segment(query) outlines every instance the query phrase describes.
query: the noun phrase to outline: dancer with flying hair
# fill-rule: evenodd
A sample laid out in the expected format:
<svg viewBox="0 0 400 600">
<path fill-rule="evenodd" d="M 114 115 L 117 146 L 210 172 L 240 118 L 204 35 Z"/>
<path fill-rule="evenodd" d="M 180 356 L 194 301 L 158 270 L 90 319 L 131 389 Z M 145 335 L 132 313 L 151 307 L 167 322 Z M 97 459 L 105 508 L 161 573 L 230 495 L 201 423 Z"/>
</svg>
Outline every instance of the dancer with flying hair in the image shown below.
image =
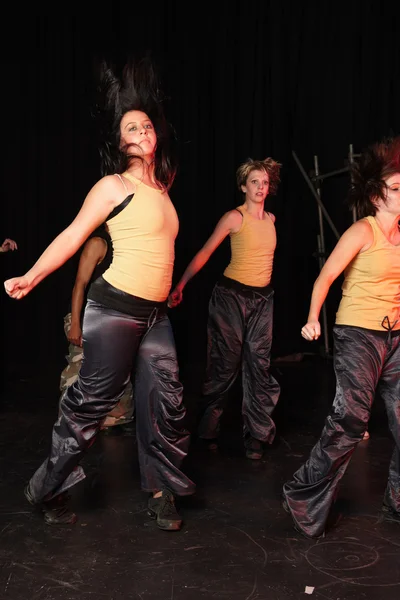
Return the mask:
<svg viewBox="0 0 400 600">
<path fill-rule="evenodd" d="M 163 530 L 180 530 L 182 520 L 175 506 L 175 497 L 193 494 L 196 486 L 180 469 L 189 445 L 189 434 L 185 427 L 185 416 L 174 339 L 166 312 L 174 262 L 174 245 L 179 226 L 177 214 L 168 194 L 176 173 L 176 167 L 169 146 L 169 127 L 163 111 L 163 100 L 155 72 L 150 62 L 144 59 L 138 63 L 130 62 L 120 73 L 109 66 L 103 65 L 97 112 L 102 138 L 100 149 L 103 176 L 89 192 L 77 217 L 49 246 L 26 275 L 5 281 L 6 292 L 13 298 L 21 299 L 45 278 L 62 265 L 74 254 L 96 227 L 106 221 L 113 245 L 113 257 L 110 267 L 90 286 L 83 324 L 83 363 L 77 381 L 66 390 L 61 402 L 61 414 L 53 429 L 50 455 L 33 475 L 24 492 L 29 502 L 42 510 L 47 524 L 72 524 L 77 516 L 69 509 L 66 491 L 85 477 L 80 461 L 84 452 L 92 445 L 103 421 L 120 400 L 133 370 L 135 374 L 135 396 L 138 451 L 142 489 L 149 493 L 148 512 Z"/>
<path fill-rule="evenodd" d="M 367 427 L 375 394 L 379 393 L 386 406 L 389 427 L 395 442 L 382 509 L 384 518 L 400 522 L 400 137 L 373 145 L 365 150 L 352 169 L 352 183 L 349 196 L 350 206 L 355 208 L 360 219 L 343 234 L 314 283 L 308 319 L 301 331 L 303 337 L 310 341 L 318 339 L 321 333 L 319 314 L 332 283 L 344 271 L 342 294 L 333 331 L 334 341 L 334 366 L 336 377 L 336 394 L 320 438 L 312 450 L 306 463 L 297 470 L 292 481 L 285 483 L 283 490 L 283 507 L 290 513 L 296 529 L 307 537 L 322 537 L 324 533 L 331 506 L 336 497 L 339 483 L 346 470 L 353 452 L 362 438 Z"/>
<path fill-rule="evenodd" d="M 202 416 L 197 433 L 210 450 L 216 450 L 221 418 L 227 393 L 241 369 L 243 386 L 242 414 L 244 443 L 247 458 L 257 460 L 262 459 L 264 443 L 272 444 L 275 433 L 275 425 L 271 416 L 279 397 L 280 387 L 269 371 L 272 340 L 273 308 L 273 290 L 270 284 L 276 243 L 275 216 L 263 209 L 267 195 L 277 193 L 281 165 L 270 157 L 263 160 L 249 159 L 238 168 L 236 175 L 238 189 L 244 195 L 244 203 L 223 215 L 206 243 L 191 261 L 169 297 L 169 304 L 172 308 L 181 302 L 183 290 L 190 279 L 200 271 L 223 240 L 229 235 L 231 246 L 231 260 L 222 277 L 215 286 L 209 304 L 207 366 L 200 411 Z"/>
</svg>

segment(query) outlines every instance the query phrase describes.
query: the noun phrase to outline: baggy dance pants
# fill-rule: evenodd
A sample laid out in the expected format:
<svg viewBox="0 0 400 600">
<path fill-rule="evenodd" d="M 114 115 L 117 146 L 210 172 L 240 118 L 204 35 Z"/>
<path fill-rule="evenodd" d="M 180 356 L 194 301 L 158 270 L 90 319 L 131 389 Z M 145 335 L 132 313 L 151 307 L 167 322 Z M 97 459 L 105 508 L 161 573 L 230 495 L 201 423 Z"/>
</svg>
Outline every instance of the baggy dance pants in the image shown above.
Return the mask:
<svg viewBox="0 0 400 600">
<path fill-rule="evenodd" d="M 121 423 L 128 423 L 133 420 L 134 410 L 134 405 L 133 390 L 131 380 L 130 379 L 120 400 L 113 410 L 107 416 L 102 425 L 103 427 L 117 425 Z M 83 349 L 69 342 L 69 350 L 66 358 L 68 364 L 61 373 L 60 382 L 60 386 L 61 396 L 59 400 L 59 406 L 66 389 L 70 386 L 77 380 L 83 360 Z M 71 327 L 71 312 L 64 317 L 64 331 L 67 338 Z M 61 411 L 59 407 L 59 415 Z"/>
<path fill-rule="evenodd" d="M 334 368 L 336 376 L 336 393 L 331 411 L 327 418 L 320 438 L 312 450 L 306 463 L 297 470 L 292 480 L 284 485 L 283 492 L 292 516 L 298 527 L 308 536 L 317 537 L 323 534 L 331 506 L 336 496 L 338 485 L 346 470 L 352 454 L 367 428 L 375 393 L 379 393 L 385 404 L 388 417 L 388 424 L 395 441 L 395 447 L 390 463 L 388 481 L 383 503 L 400 515 L 400 336 L 351 326 L 335 326 L 333 330 L 335 351 L 334 358 Z"/>
<path fill-rule="evenodd" d="M 224 277 L 215 285 L 209 305 L 207 369 L 200 409 L 204 410 L 198 430 L 199 437 L 205 439 L 215 439 L 218 434 L 226 396 L 241 368 L 242 372 L 243 398 L 242 403 L 243 431 L 245 446 L 250 446 L 253 439 L 272 444 L 275 434 L 275 425 L 271 416 L 279 397 L 280 386 L 269 371 L 272 340 L 273 312 L 273 291 L 271 287 L 259 288 L 250 287 Z"/>
<path fill-rule="evenodd" d="M 79 463 L 84 453 L 93 443 L 103 420 L 122 397 L 132 370 L 135 369 L 136 416 L 138 451 L 142 490 L 149 492 L 167 489 L 176 495 L 188 495 L 194 493 L 195 485 L 179 468 L 187 453 L 189 442 L 189 434 L 185 427 L 185 411 L 182 400 L 182 386 L 179 380 L 175 345 L 172 331 L 168 317 L 155 309 L 150 318 L 139 318 L 108 308 L 93 300 L 88 300 L 85 312 L 83 328 L 83 361 L 78 380 L 66 390 L 61 402 L 61 414 L 53 428 L 50 454 L 30 480 L 30 491 L 35 501 L 49 500 L 77 483 L 85 477 L 83 470 Z"/>
</svg>

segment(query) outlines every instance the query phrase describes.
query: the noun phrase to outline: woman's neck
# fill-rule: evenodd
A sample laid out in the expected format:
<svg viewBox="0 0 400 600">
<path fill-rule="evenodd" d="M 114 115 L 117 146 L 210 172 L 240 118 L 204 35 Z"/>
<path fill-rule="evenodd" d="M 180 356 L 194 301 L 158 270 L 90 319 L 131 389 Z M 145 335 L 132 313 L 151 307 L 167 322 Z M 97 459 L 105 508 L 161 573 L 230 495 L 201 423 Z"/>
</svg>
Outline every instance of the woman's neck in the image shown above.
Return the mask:
<svg viewBox="0 0 400 600">
<path fill-rule="evenodd" d="M 261 204 L 257 203 L 251 202 L 246 199 L 244 203 L 247 209 L 248 214 L 249 214 L 255 218 L 261 220 L 263 220 L 264 216 L 264 202 L 260 203 Z"/>
<path fill-rule="evenodd" d="M 155 176 L 154 160 L 148 159 L 147 158 L 140 159 L 134 159 L 131 163 L 127 169 L 127 172 L 144 182 L 149 183 L 156 185 L 157 183 Z"/>
<path fill-rule="evenodd" d="M 381 229 L 386 235 L 389 239 L 392 237 L 398 236 L 400 229 L 400 214 L 396 215 L 380 211 L 376 213 L 375 218 L 379 225 Z"/>
</svg>

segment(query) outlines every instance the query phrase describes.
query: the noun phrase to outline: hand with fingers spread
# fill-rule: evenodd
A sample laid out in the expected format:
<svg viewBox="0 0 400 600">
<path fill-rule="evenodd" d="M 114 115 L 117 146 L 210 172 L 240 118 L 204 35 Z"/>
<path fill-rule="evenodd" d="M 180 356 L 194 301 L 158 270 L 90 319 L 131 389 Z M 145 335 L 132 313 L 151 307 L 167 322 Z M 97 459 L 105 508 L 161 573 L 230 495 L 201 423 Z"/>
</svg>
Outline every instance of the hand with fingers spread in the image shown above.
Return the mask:
<svg viewBox="0 0 400 600">
<path fill-rule="evenodd" d="M 321 331 L 321 329 L 320 324 L 318 320 L 309 320 L 303 327 L 301 331 L 301 334 L 306 340 L 311 341 L 316 340 L 320 337 Z"/>
<path fill-rule="evenodd" d="M 13 240 L 9 238 L 6 238 L 3 242 L 0 248 L 0 252 L 4 253 L 9 251 L 13 251 L 18 249 L 17 243 Z"/>
</svg>

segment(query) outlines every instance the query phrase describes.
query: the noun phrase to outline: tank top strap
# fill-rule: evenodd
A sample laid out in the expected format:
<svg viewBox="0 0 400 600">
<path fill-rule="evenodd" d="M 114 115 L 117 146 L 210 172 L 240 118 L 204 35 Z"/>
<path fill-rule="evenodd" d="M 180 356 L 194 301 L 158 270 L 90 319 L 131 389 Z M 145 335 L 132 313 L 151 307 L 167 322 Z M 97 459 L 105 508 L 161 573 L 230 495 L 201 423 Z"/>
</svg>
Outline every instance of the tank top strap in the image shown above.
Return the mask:
<svg viewBox="0 0 400 600">
<path fill-rule="evenodd" d="M 126 192 L 128 192 L 126 185 L 120 174 L 116 173 L 114 174 L 118 177 L 122 184 Z"/>
<path fill-rule="evenodd" d="M 380 242 L 378 241 L 382 241 L 386 238 L 385 237 L 378 225 L 375 218 L 372 216 L 368 216 L 364 218 L 370 225 L 372 229 L 373 235 L 373 242 L 369 250 L 371 250 Z"/>
<path fill-rule="evenodd" d="M 374 217 L 372 216 L 368 216 L 364 218 L 371 226 L 374 232 L 377 230 L 377 225 Z"/>
<path fill-rule="evenodd" d="M 241 206 L 235 207 L 235 210 L 239 212 L 242 216 L 243 220 L 244 220 L 246 212 L 246 211 L 243 206 L 242 204 Z"/>
</svg>

